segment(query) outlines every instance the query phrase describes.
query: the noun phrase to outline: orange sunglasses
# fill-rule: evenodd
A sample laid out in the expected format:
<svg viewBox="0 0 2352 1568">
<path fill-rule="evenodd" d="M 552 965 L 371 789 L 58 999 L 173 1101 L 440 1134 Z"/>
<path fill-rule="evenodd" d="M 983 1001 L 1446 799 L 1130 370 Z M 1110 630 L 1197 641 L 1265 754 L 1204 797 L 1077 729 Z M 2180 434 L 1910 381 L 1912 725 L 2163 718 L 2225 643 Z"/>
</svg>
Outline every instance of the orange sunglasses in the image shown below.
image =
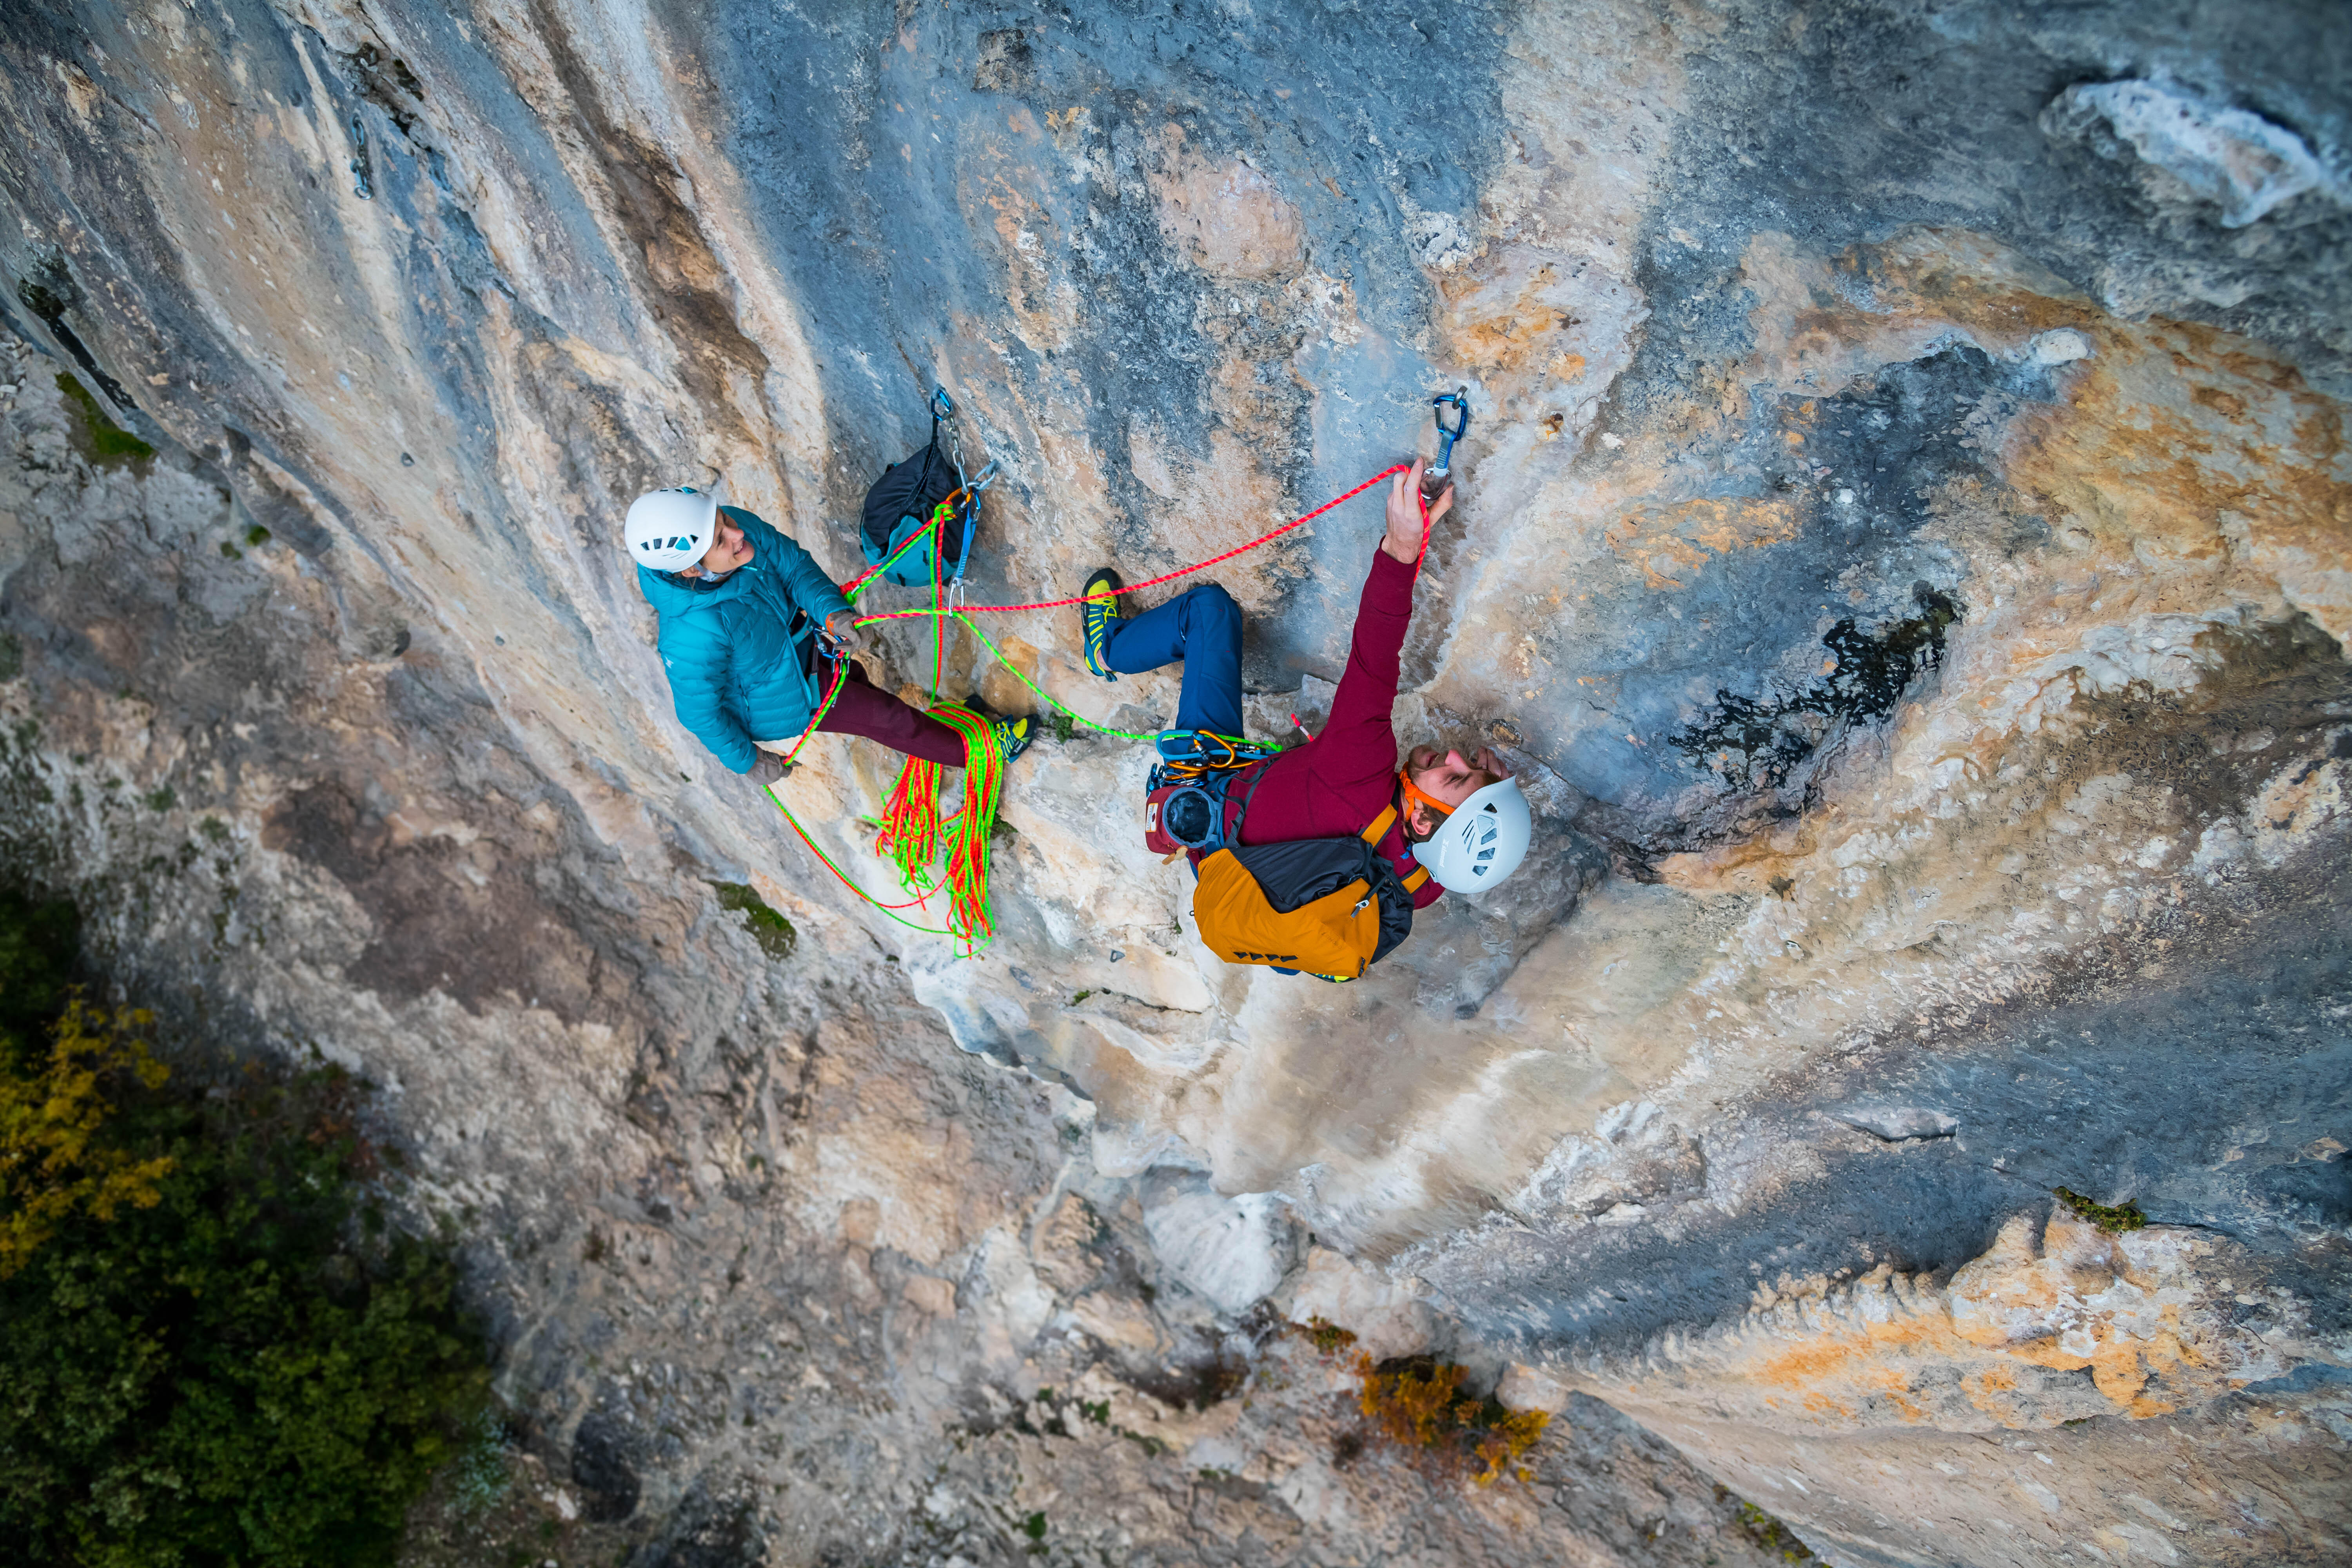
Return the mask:
<svg viewBox="0 0 2352 1568">
<path fill-rule="evenodd" d="M 1408 770 L 1399 769 L 1398 779 L 1407 803 L 1417 803 L 1426 806 L 1441 820 L 1450 816 L 1454 808 L 1420 789 L 1412 780 Z"/>
</svg>

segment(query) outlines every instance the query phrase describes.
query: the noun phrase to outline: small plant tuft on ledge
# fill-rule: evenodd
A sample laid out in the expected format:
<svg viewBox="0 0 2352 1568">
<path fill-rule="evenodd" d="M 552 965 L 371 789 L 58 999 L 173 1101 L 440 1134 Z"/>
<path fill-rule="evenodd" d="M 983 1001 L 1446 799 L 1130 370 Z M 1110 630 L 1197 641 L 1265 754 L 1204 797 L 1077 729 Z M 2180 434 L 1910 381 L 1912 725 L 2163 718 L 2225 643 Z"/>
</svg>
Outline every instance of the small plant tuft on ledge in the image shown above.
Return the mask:
<svg viewBox="0 0 2352 1568">
<path fill-rule="evenodd" d="M 2116 1234 L 2141 1229 L 2147 1224 L 2147 1216 L 2134 1205 L 2103 1205 L 2065 1187 L 2053 1188 L 2053 1194 L 2077 1216 L 2091 1223 L 2103 1231 Z"/>
<path fill-rule="evenodd" d="M 1329 1356 L 1355 1344 L 1358 1337 L 1350 1331 L 1332 1323 L 1319 1315 L 1310 1317 L 1305 1325 L 1291 1325 L 1304 1333 L 1320 1353 Z"/>
<path fill-rule="evenodd" d="M 79 416 L 80 428 L 73 434 L 75 442 L 92 461 L 110 464 L 153 458 L 156 450 L 151 444 L 116 425 L 89 390 L 69 373 L 58 372 L 54 380 L 69 408 Z"/>
<path fill-rule="evenodd" d="M 779 961 L 790 958 L 797 944 L 797 931 L 786 917 L 766 903 L 750 884 L 712 882 L 720 908 L 741 913 L 755 942 L 769 958 Z"/>
<path fill-rule="evenodd" d="M 1743 1531 L 1763 1551 L 1788 1563 L 1800 1563 L 1814 1560 L 1814 1553 L 1780 1519 L 1754 1504 L 1735 1496 L 1726 1488 L 1718 1484 L 1714 1490 L 1717 1501 L 1736 1502 L 1738 1521 Z"/>
</svg>

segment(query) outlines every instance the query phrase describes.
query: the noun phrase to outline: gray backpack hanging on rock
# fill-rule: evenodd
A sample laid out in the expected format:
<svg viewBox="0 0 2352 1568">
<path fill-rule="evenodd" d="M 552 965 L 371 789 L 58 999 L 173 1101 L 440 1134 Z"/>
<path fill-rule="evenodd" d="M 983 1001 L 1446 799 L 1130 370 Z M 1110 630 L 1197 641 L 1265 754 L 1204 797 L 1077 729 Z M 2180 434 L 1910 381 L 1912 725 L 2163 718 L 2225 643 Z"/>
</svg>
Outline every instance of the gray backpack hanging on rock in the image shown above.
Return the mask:
<svg viewBox="0 0 2352 1568">
<path fill-rule="evenodd" d="M 955 408 L 941 388 L 931 395 L 931 437 L 925 448 L 886 468 L 867 492 L 862 510 L 860 531 L 863 553 L 869 565 L 892 563 L 880 575 L 887 581 L 909 587 L 961 581 L 967 567 L 980 510 L 980 493 L 994 472 L 992 462 L 976 480 L 967 481 L 962 472 L 954 427 Z M 932 533 L 929 524 L 939 505 L 955 503 L 944 527 Z M 944 450 L 940 439 L 943 425 L 949 440 Z M 919 532 L 928 536 L 907 548 Z"/>
</svg>

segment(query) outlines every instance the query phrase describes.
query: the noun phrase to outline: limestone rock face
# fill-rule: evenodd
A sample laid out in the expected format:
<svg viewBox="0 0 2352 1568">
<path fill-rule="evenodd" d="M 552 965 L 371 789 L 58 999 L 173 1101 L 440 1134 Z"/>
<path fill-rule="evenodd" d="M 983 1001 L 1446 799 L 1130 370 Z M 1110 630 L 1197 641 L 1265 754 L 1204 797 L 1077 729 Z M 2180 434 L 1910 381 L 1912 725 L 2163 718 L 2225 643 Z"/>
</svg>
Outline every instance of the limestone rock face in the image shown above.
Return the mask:
<svg viewBox="0 0 2352 1568">
<path fill-rule="evenodd" d="M 17 870 L 84 899 L 101 960 L 201 1039 L 324 1052 L 364 1072 L 428 1211 L 459 1220 L 499 1334 L 500 1380 L 568 1514 L 651 1562 L 1411 1562 L 1762 1561 L 1729 1486 L 1839 1563 L 2322 1562 L 2352 1551 L 2345 876 L 2352 748 L 2347 19 L 2337 6 L 1458 5 L 1440 14 L 1349 0 L 1049 7 L 142 0 L 23 8 L 0 33 L 0 266 L 8 286 L 0 395 L 0 835 Z M 981 606 L 1064 598 L 1106 561 L 1135 581 L 1221 554 L 1431 446 L 1428 396 L 1465 386 L 1475 422 L 1416 590 L 1400 738 L 1496 746 L 1525 782 L 1539 827 L 1527 868 L 1482 900 L 1442 900 L 1392 958 L 1345 987 L 1216 963 L 1191 933 L 1188 878 L 1141 844 L 1146 749 L 1078 725 L 1013 765 L 995 847 L 994 946 L 969 960 L 838 886 L 775 807 L 678 727 L 617 522 L 640 489 L 717 481 L 848 579 L 866 485 L 925 439 L 930 386 L 952 393 L 964 457 L 999 462 L 964 596 Z M 1380 521 L 1369 496 L 1210 573 L 1244 605 L 1251 732 L 1323 721 Z M 1284 1318 L 1345 1327 L 1378 1356 L 1437 1355 L 1556 1421 L 1520 1479 L 1482 1489 L 1363 1438 L 1352 1363 L 1280 1329 Z M 1032 680 L 1093 724 L 1139 733 L 1171 721 L 1177 673 L 1092 679 L 1069 609 L 983 614 L 947 637 L 941 689 L 1022 711 Z M 813 740 L 778 798 L 864 891 L 898 902 L 871 837 L 898 759 L 835 736 Z M 878 685 L 929 688 L 930 626 L 894 621 L 866 657 Z M 2097 1229 L 2057 1189 L 2146 1226 Z"/>
</svg>

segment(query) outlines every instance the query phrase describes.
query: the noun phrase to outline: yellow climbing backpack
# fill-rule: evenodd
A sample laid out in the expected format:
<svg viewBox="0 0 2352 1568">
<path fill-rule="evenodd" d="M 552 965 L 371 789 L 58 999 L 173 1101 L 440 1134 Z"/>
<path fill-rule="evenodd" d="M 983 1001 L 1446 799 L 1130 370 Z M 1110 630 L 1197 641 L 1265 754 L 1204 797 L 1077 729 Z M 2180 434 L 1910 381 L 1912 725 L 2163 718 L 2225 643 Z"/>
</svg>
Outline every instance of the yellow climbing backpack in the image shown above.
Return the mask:
<svg viewBox="0 0 2352 1568">
<path fill-rule="evenodd" d="M 1418 868 L 1408 880 L 1375 847 L 1399 815 L 1391 804 L 1356 837 L 1307 839 L 1244 847 L 1234 841 L 1201 860 L 1192 908 L 1203 943 L 1227 963 L 1261 964 L 1340 980 L 1356 979 L 1411 934 L 1414 893 L 1429 874 Z"/>
</svg>

